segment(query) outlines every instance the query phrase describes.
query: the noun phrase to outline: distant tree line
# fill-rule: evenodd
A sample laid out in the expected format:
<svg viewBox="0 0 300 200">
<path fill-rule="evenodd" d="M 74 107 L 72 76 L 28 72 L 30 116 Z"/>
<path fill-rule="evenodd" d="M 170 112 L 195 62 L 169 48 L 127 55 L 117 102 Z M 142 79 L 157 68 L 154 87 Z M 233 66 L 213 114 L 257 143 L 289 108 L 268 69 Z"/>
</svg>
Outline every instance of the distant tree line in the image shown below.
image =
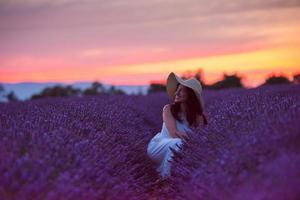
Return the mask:
<svg viewBox="0 0 300 200">
<path fill-rule="evenodd" d="M 40 93 L 32 95 L 30 99 L 37 99 L 47 97 L 64 97 L 83 96 L 87 96 L 101 94 L 120 94 L 124 95 L 126 93 L 122 90 L 118 89 L 114 86 L 110 86 L 107 90 L 103 85 L 103 84 L 95 80 L 91 85 L 91 86 L 83 90 L 75 88 L 70 85 L 65 86 L 59 85 L 44 88 Z M 236 73 L 231 75 L 224 73 L 222 79 L 212 84 L 207 84 L 203 81 L 202 68 L 194 72 L 190 71 L 186 71 L 180 78 L 186 79 L 194 77 L 199 80 L 202 85 L 203 89 L 209 89 L 216 90 L 228 88 L 243 88 L 242 77 Z M 264 83 L 259 86 L 278 84 L 300 83 L 300 74 L 295 74 L 292 81 L 283 75 L 279 75 L 271 74 L 266 79 Z M 10 102 L 15 102 L 19 100 L 13 91 L 6 93 L 3 87 L 0 82 L 0 97 L 5 98 Z M 151 83 L 148 90 L 148 94 L 157 92 L 166 91 L 166 87 L 165 84 L 157 83 Z"/>
<path fill-rule="evenodd" d="M 2 86 L 0 82 L 0 97 L 2 98 L 6 98 L 9 102 L 13 102 L 18 101 L 18 99 L 14 92 L 12 91 L 11 91 L 6 94 L 4 89 L 3 84 Z"/>
<path fill-rule="evenodd" d="M 30 99 L 37 99 L 47 97 L 66 97 L 83 96 L 87 96 L 101 94 L 109 94 L 107 95 L 116 94 L 120 94 L 124 95 L 126 93 L 122 90 L 118 89 L 114 86 L 110 86 L 107 90 L 102 83 L 95 81 L 91 84 L 92 85 L 84 90 L 72 87 L 71 85 L 63 86 L 58 84 L 54 86 L 44 88 L 40 93 L 32 95 Z M 13 91 L 10 92 L 6 94 L 5 93 L 4 87 L 0 84 L 0 96 L 6 98 L 9 102 L 18 101 L 18 99 Z"/>
<path fill-rule="evenodd" d="M 216 90 L 228 88 L 244 88 L 242 81 L 243 78 L 236 73 L 231 75 L 225 73 L 223 74 L 223 78 L 221 80 L 209 85 L 210 84 L 206 84 L 203 80 L 203 73 L 202 69 L 199 69 L 194 72 L 190 71 L 188 71 L 184 72 L 180 77 L 183 79 L 196 78 L 201 84 L 203 88 L 203 89 L 207 89 Z M 300 74 L 297 74 L 293 75 L 293 80 L 291 81 L 286 77 L 284 75 L 280 75 L 270 74 L 266 79 L 264 83 L 259 86 L 278 84 L 300 83 Z M 165 84 L 157 83 L 151 83 L 149 88 L 148 90 L 148 94 L 156 92 L 165 91 L 166 91 L 166 86 Z"/>
<path fill-rule="evenodd" d="M 110 86 L 110 88 L 106 89 L 105 88 L 102 83 L 98 82 L 99 81 L 95 81 L 91 84 L 92 85 L 84 90 L 82 90 L 77 88 L 73 88 L 70 84 L 66 86 L 56 85 L 52 87 L 47 87 L 42 90 L 39 94 L 36 94 L 31 97 L 31 99 L 37 99 L 45 97 L 67 97 L 82 96 L 86 96 L 102 94 L 109 94 L 107 95 L 116 94 L 125 94 L 125 92 L 119 89 L 116 89 L 115 86 Z"/>
</svg>

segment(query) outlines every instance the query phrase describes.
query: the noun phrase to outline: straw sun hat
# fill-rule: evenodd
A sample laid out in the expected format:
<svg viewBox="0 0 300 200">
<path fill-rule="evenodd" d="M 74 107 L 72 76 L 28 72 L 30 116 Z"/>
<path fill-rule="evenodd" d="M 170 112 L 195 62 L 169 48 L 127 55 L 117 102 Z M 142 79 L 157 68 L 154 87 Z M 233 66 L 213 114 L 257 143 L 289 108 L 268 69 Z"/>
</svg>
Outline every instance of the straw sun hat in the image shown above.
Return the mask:
<svg viewBox="0 0 300 200">
<path fill-rule="evenodd" d="M 167 79 L 167 83 L 166 87 L 168 95 L 173 99 L 176 91 L 176 87 L 178 83 L 179 83 L 187 87 L 192 89 L 196 95 L 200 104 L 203 110 L 204 108 L 204 100 L 202 96 L 202 88 L 201 84 L 196 78 L 192 78 L 185 80 L 181 78 L 172 72 L 171 72 L 168 77 Z"/>
</svg>

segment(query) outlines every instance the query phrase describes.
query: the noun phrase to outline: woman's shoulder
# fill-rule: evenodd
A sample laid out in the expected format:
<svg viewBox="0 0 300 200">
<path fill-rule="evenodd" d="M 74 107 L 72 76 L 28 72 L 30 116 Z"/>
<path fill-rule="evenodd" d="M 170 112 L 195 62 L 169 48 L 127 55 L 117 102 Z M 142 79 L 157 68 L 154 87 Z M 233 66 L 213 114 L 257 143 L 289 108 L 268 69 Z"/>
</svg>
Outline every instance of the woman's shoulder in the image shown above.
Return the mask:
<svg viewBox="0 0 300 200">
<path fill-rule="evenodd" d="M 171 113 L 171 105 L 170 104 L 166 104 L 163 108 L 163 112 L 161 113 L 163 113 L 163 117 L 164 119 L 168 119 L 173 118 L 172 114 Z"/>
<path fill-rule="evenodd" d="M 171 104 L 166 104 L 165 106 L 164 104 L 163 111 L 163 112 L 167 112 L 170 111 L 171 107 Z"/>
</svg>

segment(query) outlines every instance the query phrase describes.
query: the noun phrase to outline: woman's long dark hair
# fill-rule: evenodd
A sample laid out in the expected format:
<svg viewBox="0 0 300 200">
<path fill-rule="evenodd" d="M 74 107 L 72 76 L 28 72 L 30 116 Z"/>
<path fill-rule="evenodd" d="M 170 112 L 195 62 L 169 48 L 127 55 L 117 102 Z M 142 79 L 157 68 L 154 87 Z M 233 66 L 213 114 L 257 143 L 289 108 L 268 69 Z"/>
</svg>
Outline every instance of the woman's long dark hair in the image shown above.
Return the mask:
<svg viewBox="0 0 300 200">
<path fill-rule="evenodd" d="M 187 87 L 186 86 L 187 91 L 186 112 L 186 118 L 190 126 L 197 126 L 196 118 L 198 114 L 202 116 L 204 120 L 204 124 L 207 125 L 207 120 L 204 114 L 203 113 L 203 109 L 200 104 L 196 95 L 192 89 Z M 180 109 L 180 104 L 179 102 L 175 102 L 171 104 L 171 112 L 175 119 L 176 119 L 181 122 L 182 122 L 182 119 L 180 119 L 179 114 L 181 107 Z M 180 84 L 178 82 L 176 89 L 177 91 L 177 89 Z"/>
</svg>

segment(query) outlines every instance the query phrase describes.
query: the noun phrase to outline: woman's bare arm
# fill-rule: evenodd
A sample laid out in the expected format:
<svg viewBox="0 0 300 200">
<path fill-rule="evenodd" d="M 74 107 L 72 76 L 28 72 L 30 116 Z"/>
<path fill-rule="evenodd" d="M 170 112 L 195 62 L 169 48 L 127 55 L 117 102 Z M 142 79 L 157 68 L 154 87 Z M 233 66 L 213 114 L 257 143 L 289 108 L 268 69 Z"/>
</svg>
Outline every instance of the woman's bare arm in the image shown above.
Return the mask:
<svg viewBox="0 0 300 200">
<path fill-rule="evenodd" d="M 176 123 L 175 119 L 171 113 L 170 107 L 172 107 L 168 104 L 164 106 L 163 111 L 163 121 L 164 121 L 169 132 L 171 136 L 171 137 L 176 138 L 182 138 L 183 136 L 183 134 L 178 131 L 176 127 Z"/>
</svg>

